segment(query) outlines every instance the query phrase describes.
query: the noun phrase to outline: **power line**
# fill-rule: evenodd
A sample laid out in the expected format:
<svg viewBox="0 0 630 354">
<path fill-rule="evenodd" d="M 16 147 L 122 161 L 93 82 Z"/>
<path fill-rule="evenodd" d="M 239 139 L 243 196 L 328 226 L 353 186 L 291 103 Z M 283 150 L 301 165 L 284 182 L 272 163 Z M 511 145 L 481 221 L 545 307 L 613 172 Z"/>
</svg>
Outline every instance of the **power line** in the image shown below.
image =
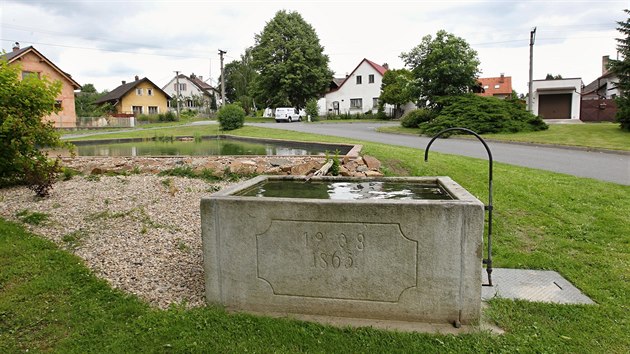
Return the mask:
<svg viewBox="0 0 630 354">
<path fill-rule="evenodd" d="M 101 51 L 117 53 L 122 53 L 138 55 L 160 56 L 165 57 L 189 58 L 198 59 L 208 59 L 210 55 L 203 57 L 187 55 L 160 54 L 156 53 L 142 53 L 129 51 L 108 49 L 89 47 L 70 45 L 55 44 L 51 43 L 29 41 L 28 43 L 56 47 L 87 50 Z M 13 42 L 19 42 L 19 39 L 12 39 L 0 38 L 0 40 L 4 41 Z"/>
<path fill-rule="evenodd" d="M 119 44 L 144 48 L 160 50 L 167 50 L 163 47 L 146 43 L 138 43 L 114 40 L 106 38 L 89 36 L 91 37 L 79 36 L 73 34 L 61 32 L 46 30 L 24 26 L 10 24 L 6 24 L 2 23 L 2 27 L 12 28 L 16 30 L 21 31 L 40 33 L 56 35 L 67 37 L 75 39 L 80 39 L 92 42 L 96 40 L 102 42 L 108 43 Z M 210 52 L 197 52 L 186 49 L 188 53 L 198 53 L 198 54 L 210 56 Z M 92 48 L 86 48 L 89 49 L 94 49 Z"/>
</svg>

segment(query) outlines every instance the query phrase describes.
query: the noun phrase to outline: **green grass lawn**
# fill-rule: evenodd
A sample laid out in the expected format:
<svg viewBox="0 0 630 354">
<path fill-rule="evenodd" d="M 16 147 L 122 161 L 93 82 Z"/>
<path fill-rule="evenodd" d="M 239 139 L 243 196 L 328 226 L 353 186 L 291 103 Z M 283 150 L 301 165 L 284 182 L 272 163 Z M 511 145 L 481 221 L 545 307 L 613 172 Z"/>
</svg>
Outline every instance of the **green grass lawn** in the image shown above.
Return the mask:
<svg viewBox="0 0 630 354">
<path fill-rule="evenodd" d="M 20 226 L 0 219 L 0 352 L 35 351 L 78 352 L 351 352 L 512 353 L 516 352 L 551 353 L 626 353 L 630 345 L 630 204 L 630 187 L 554 173 L 496 163 L 494 173 L 494 261 L 496 267 L 556 270 L 593 299 L 598 305 L 559 305 L 495 299 L 484 312 L 488 321 L 504 329 L 506 333 L 500 336 L 483 332 L 456 336 L 388 332 L 371 329 L 343 329 L 289 320 L 229 314 L 216 307 L 188 309 L 177 305 L 166 311 L 153 309 L 136 298 L 114 290 L 90 273 L 80 259 L 27 232 Z M 387 175 L 448 175 L 484 202 L 487 198 L 487 161 L 432 152 L 428 163 L 423 162 L 423 150 L 361 142 L 365 152 L 382 160 Z M 345 139 L 251 127 L 246 127 L 229 133 L 237 135 L 316 141 L 349 142 Z"/>
<path fill-rule="evenodd" d="M 544 144 L 552 144 L 590 148 L 594 148 L 630 151 L 630 133 L 622 131 L 617 123 L 590 123 L 586 124 L 550 124 L 548 130 L 536 132 L 526 132 L 510 134 L 483 134 L 483 138 L 505 141 Z M 394 133 L 409 134 L 416 135 L 420 134 L 419 129 L 409 128 L 405 128 L 401 126 L 391 126 L 389 127 L 380 127 L 378 131 Z"/>
</svg>

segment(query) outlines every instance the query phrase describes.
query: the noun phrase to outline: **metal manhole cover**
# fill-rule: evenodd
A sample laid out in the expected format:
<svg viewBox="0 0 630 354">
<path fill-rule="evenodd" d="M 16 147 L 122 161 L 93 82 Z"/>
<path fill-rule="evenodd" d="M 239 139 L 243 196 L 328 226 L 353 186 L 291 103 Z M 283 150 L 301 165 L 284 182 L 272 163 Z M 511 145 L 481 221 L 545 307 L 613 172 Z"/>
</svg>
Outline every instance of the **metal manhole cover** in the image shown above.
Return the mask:
<svg viewBox="0 0 630 354">
<path fill-rule="evenodd" d="M 544 302 L 566 304 L 596 304 L 592 300 L 555 271 L 549 271 L 495 268 L 492 273 L 493 287 L 482 287 L 482 300 L 488 300 L 495 297 L 538 302 Z"/>
</svg>

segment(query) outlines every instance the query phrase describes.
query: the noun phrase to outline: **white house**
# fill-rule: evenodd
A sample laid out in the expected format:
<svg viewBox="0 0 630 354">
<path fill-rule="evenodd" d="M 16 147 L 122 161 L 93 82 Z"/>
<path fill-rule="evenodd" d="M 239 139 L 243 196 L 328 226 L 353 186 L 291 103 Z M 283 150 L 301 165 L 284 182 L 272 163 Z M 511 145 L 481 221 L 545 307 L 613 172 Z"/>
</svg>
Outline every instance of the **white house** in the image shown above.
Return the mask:
<svg viewBox="0 0 630 354">
<path fill-rule="evenodd" d="M 380 95 L 382 79 L 384 74 L 388 69 L 387 64 L 379 65 L 367 59 L 363 59 L 359 64 L 343 81 L 336 79 L 331 84 L 331 90 L 318 102 L 320 115 L 337 114 L 356 114 L 369 112 L 376 113 L 378 106 L 378 99 Z M 393 108 L 391 105 L 385 105 L 386 113 L 390 113 Z"/>
<path fill-rule="evenodd" d="M 602 61 L 602 75 L 583 88 L 582 93 L 582 99 L 585 100 L 613 99 L 621 95 L 621 93 L 618 87 L 618 76 L 608 70 L 609 56 L 603 56 Z"/>
<path fill-rule="evenodd" d="M 181 102 L 181 108 L 199 111 L 205 111 L 209 110 L 210 103 L 213 95 L 215 98 L 215 102 L 219 103 L 219 95 L 217 89 L 203 81 L 203 77 L 191 73 L 190 77 L 182 74 L 179 74 L 172 79 L 164 86 L 162 90 L 175 99 L 179 95 Z M 169 100 L 169 108 L 176 109 L 176 105 L 170 106 L 171 102 Z"/>
<path fill-rule="evenodd" d="M 563 119 L 580 120 L 580 110 L 581 92 L 583 84 L 581 78 L 568 78 L 570 79 L 546 80 L 533 80 L 532 113 L 546 119 Z"/>
</svg>

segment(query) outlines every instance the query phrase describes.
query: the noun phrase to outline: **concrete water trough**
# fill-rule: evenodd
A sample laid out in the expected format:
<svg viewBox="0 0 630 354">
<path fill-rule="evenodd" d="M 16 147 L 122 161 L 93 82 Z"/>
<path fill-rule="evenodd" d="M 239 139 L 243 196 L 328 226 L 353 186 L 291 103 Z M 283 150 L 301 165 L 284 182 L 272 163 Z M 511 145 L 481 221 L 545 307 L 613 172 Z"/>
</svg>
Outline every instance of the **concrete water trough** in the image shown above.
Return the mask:
<svg viewBox="0 0 630 354">
<path fill-rule="evenodd" d="M 485 205 L 448 177 L 388 178 L 344 178 L 328 177 L 314 178 L 307 182 L 302 178 L 287 176 L 260 176 L 219 192 L 201 200 L 201 214 L 206 297 L 208 303 L 221 305 L 231 310 L 261 313 L 336 316 L 365 319 L 464 324 L 478 323 L 481 311 L 482 251 Z M 418 190 L 427 190 L 429 200 L 414 196 Z"/>
</svg>

